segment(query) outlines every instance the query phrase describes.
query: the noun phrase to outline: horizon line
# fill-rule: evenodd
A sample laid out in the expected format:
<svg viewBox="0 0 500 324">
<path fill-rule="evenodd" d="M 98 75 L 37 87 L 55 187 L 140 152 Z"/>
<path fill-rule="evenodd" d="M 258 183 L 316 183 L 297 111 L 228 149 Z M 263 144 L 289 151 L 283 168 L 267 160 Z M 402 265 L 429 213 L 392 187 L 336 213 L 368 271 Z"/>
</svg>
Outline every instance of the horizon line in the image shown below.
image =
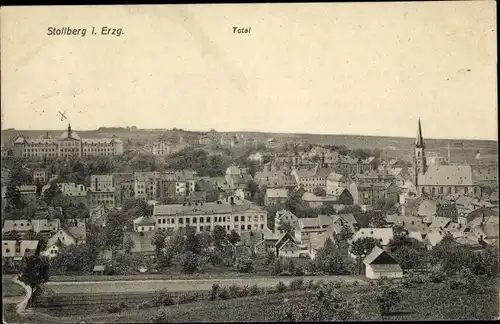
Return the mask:
<svg viewBox="0 0 500 324">
<path fill-rule="evenodd" d="M 230 131 L 219 131 L 215 130 L 216 133 L 254 133 L 267 134 L 290 135 L 302 135 L 325 136 L 351 136 L 374 137 L 399 138 L 412 139 L 414 137 L 406 136 L 382 135 L 351 134 L 336 134 L 314 133 L 277 132 L 267 131 L 238 131 L 234 130 Z M 175 127 L 169 128 L 140 128 L 136 126 L 102 126 L 96 129 L 73 129 L 73 131 L 86 132 L 99 131 L 99 128 L 120 128 L 125 129 L 135 127 L 137 131 L 173 131 L 174 128 L 178 131 L 182 130 L 185 132 L 210 133 L 210 130 L 191 130 Z M 474 139 L 466 138 L 438 138 L 424 137 L 424 140 L 438 140 L 461 141 L 485 141 L 498 142 L 498 139 L 482 139 L 478 138 Z M 62 131 L 67 128 L 59 129 L 25 129 L 7 128 L 5 129 L 1 129 L 1 132 L 8 131 L 28 132 L 33 131 L 57 132 Z"/>
</svg>

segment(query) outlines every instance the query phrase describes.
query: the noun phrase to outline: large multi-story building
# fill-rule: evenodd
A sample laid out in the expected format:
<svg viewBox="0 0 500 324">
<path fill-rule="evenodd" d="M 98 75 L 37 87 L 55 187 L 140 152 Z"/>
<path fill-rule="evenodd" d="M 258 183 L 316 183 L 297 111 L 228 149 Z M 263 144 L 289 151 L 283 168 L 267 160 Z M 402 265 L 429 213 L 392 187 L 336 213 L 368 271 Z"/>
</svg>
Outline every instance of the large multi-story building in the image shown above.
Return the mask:
<svg viewBox="0 0 500 324">
<path fill-rule="evenodd" d="M 205 203 L 194 205 L 155 205 L 152 218 L 155 220 L 155 230 L 173 231 L 190 225 L 198 231 L 212 231 L 217 224 L 229 231 L 234 229 L 239 232 L 249 231 L 268 230 L 267 225 L 267 212 L 253 204 L 230 204 L 219 202 L 217 203 Z"/>
<path fill-rule="evenodd" d="M 33 139 L 20 135 L 13 141 L 14 147 L 13 154 L 16 156 L 34 158 L 51 158 L 71 156 L 102 156 L 121 155 L 123 152 L 123 143 L 120 139 L 115 137 L 109 138 L 88 139 L 83 139 L 75 132 L 71 128 L 70 124 L 67 130 L 58 138 L 53 138 L 46 136 L 37 139 Z"/>
</svg>

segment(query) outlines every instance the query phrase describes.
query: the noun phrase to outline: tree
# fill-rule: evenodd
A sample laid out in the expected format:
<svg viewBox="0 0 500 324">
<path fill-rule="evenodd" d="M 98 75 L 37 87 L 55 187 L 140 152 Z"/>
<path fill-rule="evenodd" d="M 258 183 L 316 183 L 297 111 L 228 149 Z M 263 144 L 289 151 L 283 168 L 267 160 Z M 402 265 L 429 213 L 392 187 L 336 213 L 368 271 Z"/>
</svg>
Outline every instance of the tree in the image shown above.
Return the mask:
<svg viewBox="0 0 500 324">
<path fill-rule="evenodd" d="M 185 229 L 184 246 L 184 250 L 187 251 L 197 254 L 201 252 L 201 247 L 199 239 L 199 236 L 196 235 L 196 228 L 188 225 Z"/>
<path fill-rule="evenodd" d="M 5 198 L 6 202 L 6 206 L 8 210 L 17 209 L 21 208 L 21 194 L 15 182 L 11 180 L 7 186 Z"/>
<path fill-rule="evenodd" d="M 190 251 L 187 252 L 183 254 L 182 263 L 183 272 L 187 274 L 191 274 L 197 271 L 198 267 L 198 258 L 195 254 Z"/>
<path fill-rule="evenodd" d="M 54 199 L 60 195 L 61 191 L 57 185 L 56 182 L 51 182 L 49 186 L 42 194 L 41 199 L 45 202 L 50 206 L 54 206 Z"/>
<path fill-rule="evenodd" d="M 241 239 L 240 235 L 233 229 L 228 236 L 228 239 L 231 244 L 236 245 Z"/>
<path fill-rule="evenodd" d="M 325 189 L 318 186 L 319 187 L 317 187 L 313 190 L 313 194 L 317 196 L 326 196 L 326 192 Z"/>
<path fill-rule="evenodd" d="M 373 228 L 380 228 L 385 226 L 386 222 L 384 216 L 381 212 L 371 211 L 367 212 L 369 219 L 369 226 Z"/>
<path fill-rule="evenodd" d="M 253 180 L 249 180 L 247 186 L 249 191 L 252 198 L 254 198 L 255 194 L 258 192 L 259 188 L 258 184 Z"/>
<path fill-rule="evenodd" d="M 152 239 L 152 244 L 155 245 L 155 248 L 157 256 L 159 256 L 161 252 L 166 246 L 166 236 L 165 232 L 161 231 L 156 231 L 155 234 Z"/>
<path fill-rule="evenodd" d="M 274 263 L 276 259 L 276 253 L 272 251 L 268 251 L 267 255 L 266 253 L 266 258 L 264 262 L 264 263 L 266 266 Z"/>
<path fill-rule="evenodd" d="M 361 271 L 362 264 L 362 260 L 366 255 L 372 251 L 375 246 L 380 246 L 381 242 L 381 239 L 377 239 L 370 237 L 364 237 L 352 242 L 351 247 L 351 253 L 355 255 L 357 257 L 358 267 L 358 271 L 362 272 Z"/>
<path fill-rule="evenodd" d="M 281 222 L 279 226 L 278 230 L 282 231 L 283 233 L 287 233 L 292 234 L 294 231 L 294 227 L 289 223 L 291 222 Z"/>
<path fill-rule="evenodd" d="M 319 250 L 315 261 L 317 265 L 317 267 L 327 274 L 334 275 L 343 275 L 350 274 L 353 268 L 352 263 L 349 258 L 347 254 L 342 252 L 333 242 L 329 237 L 325 243 L 324 247 Z"/>
<path fill-rule="evenodd" d="M 50 277 L 50 271 L 49 262 L 48 258 L 40 256 L 27 256 L 23 261 L 23 270 L 21 275 L 20 280 L 35 290 L 42 284 L 48 281 Z"/>
<path fill-rule="evenodd" d="M 255 203 L 260 206 L 263 206 L 265 201 L 265 198 L 267 187 L 265 184 L 264 186 L 260 187 L 260 189 L 256 191 L 253 198 Z"/>
<path fill-rule="evenodd" d="M 212 236 L 214 244 L 217 246 L 219 246 L 224 242 L 226 242 L 227 238 L 227 233 L 225 228 L 219 225 L 215 225 Z"/>
<path fill-rule="evenodd" d="M 126 253 L 131 253 L 131 251 L 135 246 L 135 244 L 133 240 L 129 237 L 128 237 L 124 243 L 124 248 Z"/>
<path fill-rule="evenodd" d="M 334 238 L 337 245 L 341 245 L 345 246 L 347 245 L 349 240 L 351 240 L 354 235 L 354 233 L 350 227 L 346 225 L 344 225 L 339 233 L 334 233 Z"/>
</svg>

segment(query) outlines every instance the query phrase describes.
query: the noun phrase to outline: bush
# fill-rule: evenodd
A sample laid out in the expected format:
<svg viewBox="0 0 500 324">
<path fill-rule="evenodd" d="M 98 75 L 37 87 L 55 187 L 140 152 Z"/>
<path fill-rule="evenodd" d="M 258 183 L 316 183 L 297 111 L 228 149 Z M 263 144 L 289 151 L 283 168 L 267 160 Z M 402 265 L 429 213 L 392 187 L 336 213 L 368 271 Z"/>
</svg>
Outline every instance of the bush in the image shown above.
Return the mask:
<svg viewBox="0 0 500 324">
<path fill-rule="evenodd" d="M 334 288 L 341 288 L 342 286 L 342 282 L 340 281 L 334 281 L 333 284 Z"/>
<path fill-rule="evenodd" d="M 152 308 L 154 306 L 151 301 L 145 301 L 143 302 L 138 304 L 137 307 L 139 309 L 145 309 Z"/>
<path fill-rule="evenodd" d="M 324 286 L 324 281 L 322 280 L 318 280 L 320 281 L 314 282 L 313 283 L 311 288 L 314 290 L 320 289 L 320 288 Z"/>
<path fill-rule="evenodd" d="M 225 288 L 220 289 L 218 295 L 219 298 L 223 300 L 226 300 L 231 298 L 231 297 L 227 288 L 223 287 Z"/>
<path fill-rule="evenodd" d="M 183 293 L 178 296 L 178 304 L 184 304 L 193 302 L 197 301 L 199 297 L 199 293 L 197 292 L 185 292 L 187 293 Z"/>
<path fill-rule="evenodd" d="M 212 287 L 210 296 L 210 300 L 214 300 L 218 297 L 217 296 L 220 286 L 218 284 L 213 284 Z"/>
<path fill-rule="evenodd" d="M 280 293 L 286 292 L 288 287 L 281 281 L 280 280 L 276 286 L 276 290 L 279 294 Z"/>
<path fill-rule="evenodd" d="M 270 266 L 269 271 L 271 274 L 271 275 L 276 276 L 280 275 L 283 270 L 283 268 L 282 263 L 280 259 L 276 259 Z"/>
<path fill-rule="evenodd" d="M 258 286 L 258 285 L 254 284 L 256 285 L 252 285 L 249 289 L 249 296 L 254 296 L 258 295 L 262 293 L 262 291 Z"/>
<path fill-rule="evenodd" d="M 303 285 L 306 287 L 303 287 L 307 290 L 312 290 L 314 286 L 314 282 L 313 280 L 309 280 Z"/>
<path fill-rule="evenodd" d="M 352 286 L 356 287 L 360 285 L 358 284 L 360 284 L 358 280 L 354 280 L 356 281 L 353 281 Z"/>
<path fill-rule="evenodd" d="M 110 305 L 107 307 L 107 311 L 110 313 L 116 313 L 120 312 L 125 309 L 127 308 L 127 304 L 125 302 L 121 301 L 115 304 Z"/>
<path fill-rule="evenodd" d="M 289 286 L 290 290 L 302 290 L 304 287 L 304 283 L 303 279 L 297 279 L 292 281 Z"/>
<path fill-rule="evenodd" d="M 464 267 L 457 276 L 451 278 L 448 283 L 450 289 L 467 289 L 468 293 L 473 293 L 478 292 L 482 290 L 482 286 L 480 284 L 478 277 L 473 274 L 470 269 Z"/>
<path fill-rule="evenodd" d="M 404 276 L 400 284 L 402 288 L 415 288 L 416 286 L 416 285 L 409 276 Z"/>
<path fill-rule="evenodd" d="M 253 265 L 253 260 L 247 256 L 242 256 L 238 258 L 237 258 L 234 265 L 235 270 L 240 273 L 248 273 L 253 271 L 254 263 Z"/>
<path fill-rule="evenodd" d="M 441 270 L 433 270 L 430 275 L 430 281 L 432 281 L 434 283 L 441 283 L 445 281 L 446 280 L 446 276 L 444 272 Z"/>
<path fill-rule="evenodd" d="M 378 304 L 380 309 L 381 315 L 385 315 L 389 313 L 393 307 L 397 305 L 401 300 L 401 295 L 400 291 L 394 288 L 386 286 L 383 290 L 376 298 Z"/>
<path fill-rule="evenodd" d="M 304 270 L 301 266 L 297 266 L 295 269 L 295 270 L 293 274 L 293 275 L 298 276 L 303 276 L 305 274 Z"/>
<path fill-rule="evenodd" d="M 169 315 L 170 315 L 165 309 L 161 309 L 150 319 L 150 323 L 168 323 L 170 322 Z"/>
<path fill-rule="evenodd" d="M 377 284 L 380 286 L 384 286 L 391 285 L 393 282 L 392 278 L 390 278 L 383 276 L 384 277 L 380 277 L 377 281 Z"/>
<path fill-rule="evenodd" d="M 155 296 L 152 302 L 155 306 L 167 306 L 174 305 L 175 301 L 170 292 L 166 289 L 161 289 L 163 290 L 158 291 Z"/>
</svg>

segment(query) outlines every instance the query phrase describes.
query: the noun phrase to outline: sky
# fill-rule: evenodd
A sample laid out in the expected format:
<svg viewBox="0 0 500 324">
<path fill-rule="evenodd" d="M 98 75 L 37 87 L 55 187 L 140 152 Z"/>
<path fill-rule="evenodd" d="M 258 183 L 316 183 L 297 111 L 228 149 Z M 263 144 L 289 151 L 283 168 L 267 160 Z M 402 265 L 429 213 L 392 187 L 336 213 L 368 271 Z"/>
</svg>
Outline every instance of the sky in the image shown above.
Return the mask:
<svg viewBox="0 0 500 324">
<path fill-rule="evenodd" d="M 436 138 L 497 140 L 497 95 L 496 10 L 494 1 L 437 2 L 201 5 L 31 7 L 1 7 L 1 81 L 2 129 L 64 129 L 70 120 L 73 129 L 89 130 L 101 127 L 182 128 L 187 130 L 248 131 L 324 134 L 346 134 L 415 137 L 417 120 L 421 119 L 425 138 Z M 86 36 L 48 36 L 48 27 L 87 28 Z M 103 26 L 122 29 L 122 36 L 91 35 L 92 26 L 99 32 Z M 251 33 L 234 34 L 232 27 L 251 27 Z M 68 119 L 62 121 L 58 111 L 65 112 Z"/>
</svg>

